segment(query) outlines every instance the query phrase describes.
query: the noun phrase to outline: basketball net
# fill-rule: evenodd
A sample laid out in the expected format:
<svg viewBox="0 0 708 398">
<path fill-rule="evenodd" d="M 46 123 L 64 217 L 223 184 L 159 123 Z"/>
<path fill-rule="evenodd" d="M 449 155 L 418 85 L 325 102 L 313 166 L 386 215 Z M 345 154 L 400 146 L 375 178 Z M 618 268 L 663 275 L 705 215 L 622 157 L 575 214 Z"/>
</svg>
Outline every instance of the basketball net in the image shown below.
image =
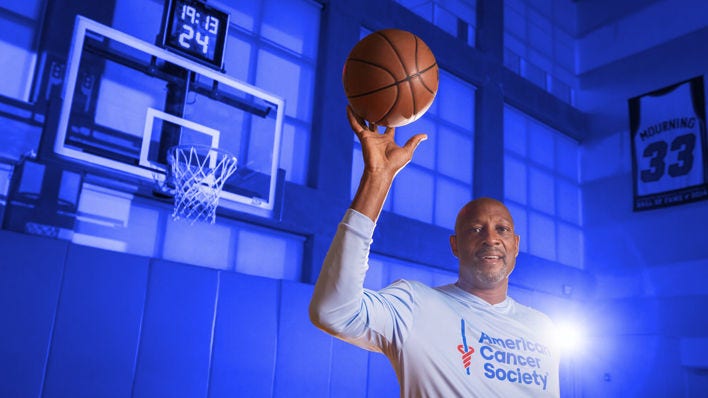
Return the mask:
<svg viewBox="0 0 708 398">
<path fill-rule="evenodd" d="M 175 187 L 173 219 L 177 220 L 182 219 L 188 220 L 192 223 L 199 221 L 214 223 L 219 200 L 224 183 L 237 170 L 237 157 L 221 149 L 202 146 L 181 145 L 170 148 L 168 152 L 168 160 L 170 167 L 171 177 Z"/>
</svg>

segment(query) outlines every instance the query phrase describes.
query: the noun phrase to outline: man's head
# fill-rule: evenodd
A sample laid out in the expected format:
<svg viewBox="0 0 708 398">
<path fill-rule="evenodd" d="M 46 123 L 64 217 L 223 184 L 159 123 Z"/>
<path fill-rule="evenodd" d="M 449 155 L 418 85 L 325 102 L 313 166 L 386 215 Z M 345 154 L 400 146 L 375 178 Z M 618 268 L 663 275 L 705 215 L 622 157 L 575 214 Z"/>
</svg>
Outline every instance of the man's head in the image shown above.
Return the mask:
<svg viewBox="0 0 708 398">
<path fill-rule="evenodd" d="M 514 233 L 514 226 L 512 217 L 504 204 L 491 198 L 480 198 L 467 203 L 458 214 L 455 225 L 455 234 L 450 237 L 450 243 L 453 253 L 459 260 L 459 283 L 466 288 L 486 290 L 501 286 L 505 289 L 508 283 L 508 277 L 514 268 L 519 249 L 519 236 Z"/>
</svg>

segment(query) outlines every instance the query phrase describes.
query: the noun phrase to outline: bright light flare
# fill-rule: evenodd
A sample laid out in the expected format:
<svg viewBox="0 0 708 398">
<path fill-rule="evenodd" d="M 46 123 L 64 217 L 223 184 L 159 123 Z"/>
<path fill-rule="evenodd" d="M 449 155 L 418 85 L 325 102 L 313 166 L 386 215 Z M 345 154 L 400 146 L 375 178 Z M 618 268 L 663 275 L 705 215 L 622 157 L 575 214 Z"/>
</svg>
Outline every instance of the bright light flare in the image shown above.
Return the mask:
<svg viewBox="0 0 708 398">
<path fill-rule="evenodd" d="M 555 333 L 556 341 L 562 352 L 569 353 L 577 353 L 582 352 L 585 344 L 585 331 L 580 323 L 573 321 L 562 321 L 557 323 Z"/>
</svg>

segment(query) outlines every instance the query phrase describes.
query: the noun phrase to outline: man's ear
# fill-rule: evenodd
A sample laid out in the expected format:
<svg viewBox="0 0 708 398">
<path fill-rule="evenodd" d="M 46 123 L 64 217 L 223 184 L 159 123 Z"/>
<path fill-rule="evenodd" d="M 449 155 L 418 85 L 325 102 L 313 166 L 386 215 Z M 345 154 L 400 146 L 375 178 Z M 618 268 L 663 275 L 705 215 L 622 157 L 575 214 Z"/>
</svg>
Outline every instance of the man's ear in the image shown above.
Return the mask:
<svg viewBox="0 0 708 398">
<path fill-rule="evenodd" d="M 452 252 L 455 257 L 458 257 L 458 253 L 457 244 L 456 235 L 450 235 L 449 241 L 450 239 L 450 245 Z"/>
<path fill-rule="evenodd" d="M 518 257 L 520 250 L 520 235 L 515 235 L 516 245 L 516 252 L 515 257 Z"/>
</svg>

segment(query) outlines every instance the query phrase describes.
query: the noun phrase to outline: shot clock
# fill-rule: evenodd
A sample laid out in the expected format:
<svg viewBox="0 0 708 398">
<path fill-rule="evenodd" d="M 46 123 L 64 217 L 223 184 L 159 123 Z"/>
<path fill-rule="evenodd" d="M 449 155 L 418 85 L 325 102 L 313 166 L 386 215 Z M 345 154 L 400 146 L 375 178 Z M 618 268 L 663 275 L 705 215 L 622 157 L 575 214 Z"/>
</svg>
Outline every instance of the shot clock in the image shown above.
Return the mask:
<svg viewBox="0 0 708 398">
<path fill-rule="evenodd" d="M 167 6 L 163 23 L 162 46 L 168 49 L 215 68 L 221 69 L 223 64 L 223 56 L 229 21 L 229 14 L 208 5 L 204 1 L 194 0 L 167 0 Z"/>
</svg>

